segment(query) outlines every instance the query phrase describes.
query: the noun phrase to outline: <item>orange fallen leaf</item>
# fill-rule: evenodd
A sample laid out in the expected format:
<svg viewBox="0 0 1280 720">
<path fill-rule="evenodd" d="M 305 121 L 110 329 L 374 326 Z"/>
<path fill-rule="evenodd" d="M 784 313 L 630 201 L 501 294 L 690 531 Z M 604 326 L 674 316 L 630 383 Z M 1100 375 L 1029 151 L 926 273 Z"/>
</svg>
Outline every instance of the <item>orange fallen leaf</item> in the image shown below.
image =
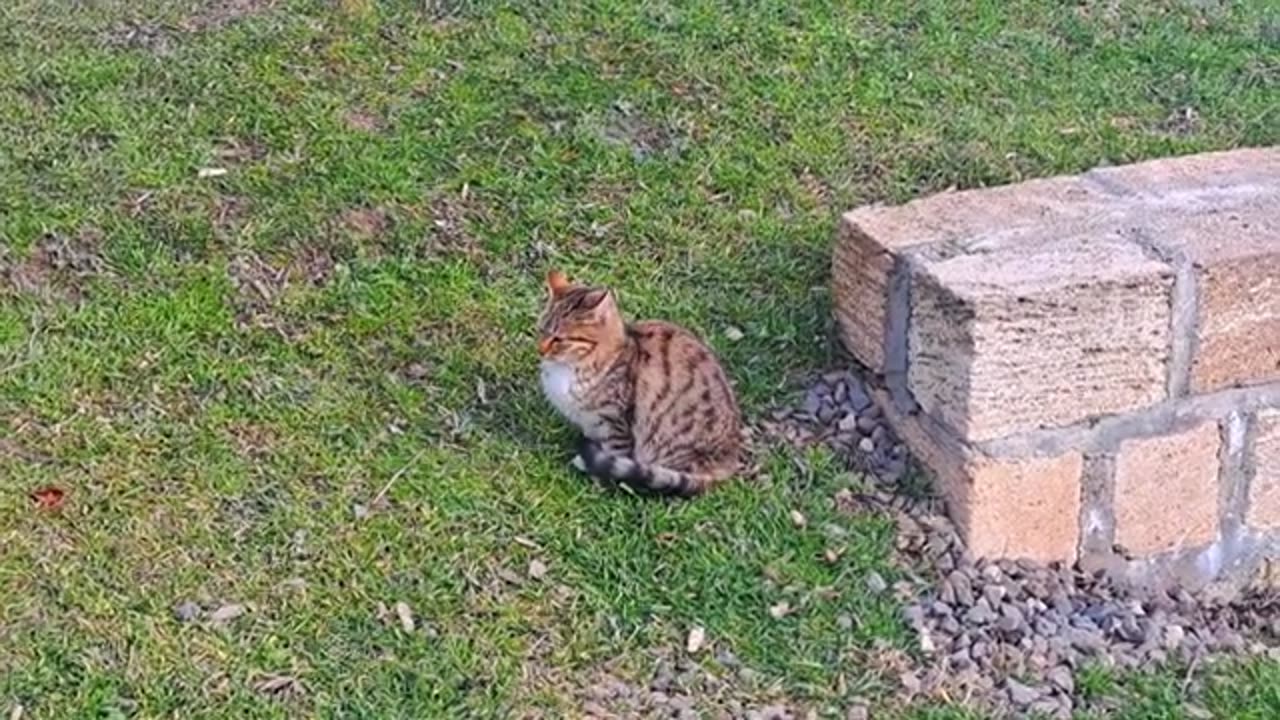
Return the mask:
<svg viewBox="0 0 1280 720">
<path fill-rule="evenodd" d="M 65 499 L 66 492 L 54 486 L 47 486 L 33 491 L 30 496 L 36 504 L 38 508 L 44 510 L 56 510 L 61 507 Z"/>
</svg>

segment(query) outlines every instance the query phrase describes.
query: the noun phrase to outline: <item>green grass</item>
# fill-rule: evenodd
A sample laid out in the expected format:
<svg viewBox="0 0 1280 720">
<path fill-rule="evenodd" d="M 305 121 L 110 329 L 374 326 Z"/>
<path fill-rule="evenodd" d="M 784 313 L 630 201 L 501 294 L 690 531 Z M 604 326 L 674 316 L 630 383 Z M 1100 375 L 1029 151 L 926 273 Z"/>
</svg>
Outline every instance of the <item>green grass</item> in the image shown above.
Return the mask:
<svg viewBox="0 0 1280 720">
<path fill-rule="evenodd" d="M 855 205 L 1165 155 L 1279 141 L 1277 15 L 1263 3 L 1127 2 L 711 2 L 160 2 L 19 0 L 0 9 L 0 257 L 0 430 L 0 706 L 24 705 L 28 717 L 553 717 L 575 712 L 574 693 L 607 671 L 644 681 L 656 655 L 672 655 L 694 624 L 762 675 L 744 696 L 840 708 L 853 694 L 885 701 L 890 690 L 865 659 L 875 639 L 906 645 L 892 601 L 867 595 L 861 578 L 872 569 L 890 577 L 891 526 L 880 518 L 835 516 L 828 497 L 851 479 L 828 456 L 767 452 L 762 475 L 691 504 L 647 502 L 599 492 L 566 468 L 571 436 L 537 394 L 531 331 L 549 265 L 617 287 L 630 314 L 667 317 L 702 332 L 724 356 L 751 416 L 785 400 L 796 377 L 829 361 L 827 262 L 836 214 Z M 1275 666 L 1247 665 L 1224 671 L 1203 702 L 1228 717 L 1275 716 Z M 224 627 L 176 622 L 171 609 L 182 602 L 248 604 L 251 612 Z M 1133 690 L 1150 717 L 1179 717 L 1162 676 Z M 27 494 L 48 483 L 69 491 L 60 513 L 36 512 Z M 271 673 L 296 676 L 302 689 L 283 699 L 254 690 Z M 409 634 L 377 611 L 408 602 L 420 626 Z M 536 557 L 550 568 L 543 581 L 508 582 Z M 385 505 L 355 517 L 394 476 Z M 783 599 L 799 610 L 778 622 L 766 610 Z M 830 544 L 848 546 L 838 565 L 820 559 Z M 69 245 L 69 268 L 41 253 Z M 959 717 L 962 709 L 921 709 L 921 717 Z M 790 509 L 808 514 L 808 529 L 792 528 Z"/>
</svg>

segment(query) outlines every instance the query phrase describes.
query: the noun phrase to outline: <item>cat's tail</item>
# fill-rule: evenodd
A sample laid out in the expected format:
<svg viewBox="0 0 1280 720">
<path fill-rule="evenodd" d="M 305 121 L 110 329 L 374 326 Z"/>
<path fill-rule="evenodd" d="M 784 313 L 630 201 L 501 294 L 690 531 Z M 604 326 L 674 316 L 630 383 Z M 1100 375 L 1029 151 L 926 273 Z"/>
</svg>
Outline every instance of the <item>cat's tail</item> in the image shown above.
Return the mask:
<svg viewBox="0 0 1280 720">
<path fill-rule="evenodd" d="M 690 498 L 699 495 L 720 479 L 718 475 L 684 472 L 656 465 L 641 464 L 632 458 L 608 453 L 598 443 L 584 438 L 579 444 L 579 456 L 582 460 L 584 471 L 596 477 L 620 483 L 642 493 Z"/>
</svg>

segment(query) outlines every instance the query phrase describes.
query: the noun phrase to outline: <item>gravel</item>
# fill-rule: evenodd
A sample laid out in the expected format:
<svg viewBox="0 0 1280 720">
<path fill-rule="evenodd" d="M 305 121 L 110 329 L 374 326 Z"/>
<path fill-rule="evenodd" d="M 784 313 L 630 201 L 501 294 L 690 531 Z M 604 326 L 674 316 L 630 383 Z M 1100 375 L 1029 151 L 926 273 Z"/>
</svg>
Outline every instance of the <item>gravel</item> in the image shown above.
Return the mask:
<svg viewBox="0 0 1280 720">
<path fill-rule="evenodd" d="M 1175 589 L 1144 592 L 1112 582 L 1108 576 L 1058 564 L 1040 565 L 1025 561 L 975 561 L 965 550 L 939 499 L 901 492 L 898 483 L 914 464 L 872 400 L 867 386 L 854 372 L 841 370 L 823 374 L 807 389 L 801 409 L 776 411 L 760 427 L 766 437 L 796 445 L 825 444 L 875 483 L 873 487 L 843 491 L 834 498 L 837 506 L 873 506 L 892 517 L 898 526 L 897 558 L 911 582 L 905 589 L 894 583 L 894 592 L 905 599 L 902 621 L 917 634 L 922 654 L 910 665 L 893 672 L 903 697 L 963 697 L 995 716 L 1067 718 L 1086 704 L 1076 693 L 1075 672 L 1089 661 L 1122 668 L 1145 668 L 1177 661 L 1201 667 L 1218 657 L 1246 653 L 1280 655 L 1280 592 L 1250 589 L 1230 598 Z M 869 591 L 882 592 L 883 578 L 866 578 Z"/>
</svg>

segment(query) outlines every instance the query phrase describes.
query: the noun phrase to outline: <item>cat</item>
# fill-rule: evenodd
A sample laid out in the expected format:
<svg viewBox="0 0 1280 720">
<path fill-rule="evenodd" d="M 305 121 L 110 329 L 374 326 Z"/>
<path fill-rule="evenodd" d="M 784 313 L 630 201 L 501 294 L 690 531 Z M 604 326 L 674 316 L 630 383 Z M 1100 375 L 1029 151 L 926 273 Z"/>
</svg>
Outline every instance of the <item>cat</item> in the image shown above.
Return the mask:
<svg viewBox="0 0 1280 720">
<path fill-rule="evenodd" d="M 538 324 L 541 386 L 546 397 L 559 413 L 583 433 L 573 465 L 597 478 L 625 485 L 641 493 L 686 497 L 696 496 L 739 471 L 742 452 L 741 417 L 735 393 L 717 357 L 696 335 L 680 327 L 662 321 L 624 322 L 612 290 L 571 283 L 563 273 L 552 270 L 547 276 L 548 299 Z"/>
</svg>

